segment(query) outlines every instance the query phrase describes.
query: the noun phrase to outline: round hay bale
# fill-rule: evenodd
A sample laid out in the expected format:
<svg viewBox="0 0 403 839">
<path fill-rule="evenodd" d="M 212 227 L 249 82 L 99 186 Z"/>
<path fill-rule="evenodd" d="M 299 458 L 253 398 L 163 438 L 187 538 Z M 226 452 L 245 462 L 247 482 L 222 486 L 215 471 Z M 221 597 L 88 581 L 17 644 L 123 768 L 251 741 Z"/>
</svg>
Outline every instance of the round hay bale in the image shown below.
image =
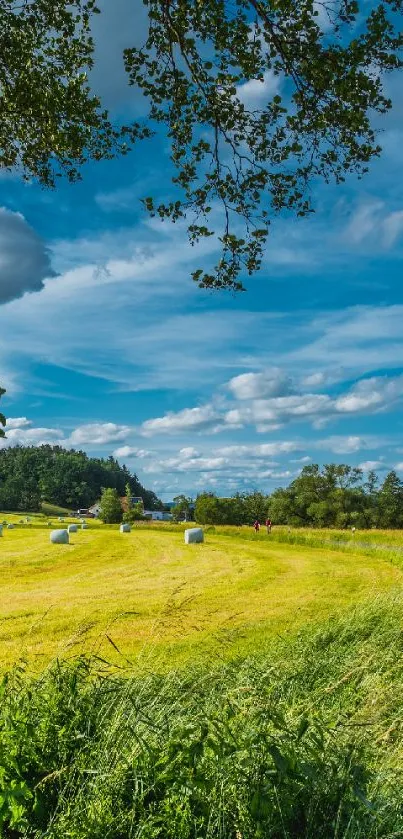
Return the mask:
<svg viewBox="0 0 403 839">
<path fill-rule="evenodd" d="M 84 523 L 81 525 L 81 529 L 83 530 L 88 529 L 89 525 L 88 527 L 88 524 Z"/>
<path fill-rule="evenodd" d="M 202 528 L 192 528 L 190 529 L 186 529 L 184 535 L 185 540 L 185 544 L 202 543 L 204 542 L 204 533 Z"/>
<path fill-rule="evenodd" d="M 7 529 L 14 529 L 14 525 L 12 524 L 8 524 L 7 527 Z"/>
<path fill-rule="evenodd" d="M 50 533 L 50 542 L 53 544 L 69 544 L 69 535 L 67 530 L 55 530 Z"/>
<path fill-rule="evenodd" d="M 68 527 L 68 533 L 74 533 L 78 532 L 78 528 L 77 524 L 70 524 Z"/>
<path fill-rule="evenodd" d="M 3 527 L 4 526 L 0 525 L 0 537 L 4 536 L 3 535 Z"/>
<path fill-rule="evenodd" d="M 123 533 L 130 533 L 131 531 L 131 529 L 130 524 L 124 523 L 123 522 L 120 526 L 120 532 Z"/>
</svg>

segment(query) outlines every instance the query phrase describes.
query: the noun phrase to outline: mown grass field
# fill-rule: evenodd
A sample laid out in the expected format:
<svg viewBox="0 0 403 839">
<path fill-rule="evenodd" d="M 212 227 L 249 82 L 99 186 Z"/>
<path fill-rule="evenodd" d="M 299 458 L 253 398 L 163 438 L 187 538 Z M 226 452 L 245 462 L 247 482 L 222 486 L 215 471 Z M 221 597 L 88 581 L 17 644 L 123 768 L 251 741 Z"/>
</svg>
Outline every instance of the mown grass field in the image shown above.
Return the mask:
<svg viewBox="0 0 403 839">
<path fill-rule="evenodd" d="M 0 669 L 0 829 L 0 839 L 396 839 L 403 836 L 403 652 L 402 533 L 318 531 L 278 528 L 270 535 L 245 528 L 207 528 L 204 545 L 184 546 L 182 525 L 140 525 L 127 535 L 95 522 L 72 536 L 70 546 L 51 546 L 46 518 L 5 516 L 17 525 L 0 539 Z M 68 523 L 52 519 L 55 527 Z"/>
<path fill-rule="evenodd" d="M 22 656 L 38 671 L 54 657 L 70 657 L 82 652 L 95 653 L 117 663 L 125 658 L 142 669 L 165 669 L 191 661 L 226 659 L 260 650 L 274 637 L 291 634 L 308 623 L 319 622 L 361 601 L 401 586 L 403 565 L 400 561 L 403 534 L 373 532 L 366 534 L 292 530 L 277 527 L 269 538 L 263 529 L 257 536 L 248 528 L 207 528 L 205 545 L 184 546 L 182 526 L 140 526 L 122 536 L 117 527 L 106 527 L 92 520 L 88 529 L 71 535 L 69 546 L 50 545 L 47 520 L 40 516 L 3 516 L 17 526 L 12 530 L 4 529 L 0 544 L 0 667 L 6 668 Z M 54 527 L 66 526 L 53 518 Z"/>
</svg>

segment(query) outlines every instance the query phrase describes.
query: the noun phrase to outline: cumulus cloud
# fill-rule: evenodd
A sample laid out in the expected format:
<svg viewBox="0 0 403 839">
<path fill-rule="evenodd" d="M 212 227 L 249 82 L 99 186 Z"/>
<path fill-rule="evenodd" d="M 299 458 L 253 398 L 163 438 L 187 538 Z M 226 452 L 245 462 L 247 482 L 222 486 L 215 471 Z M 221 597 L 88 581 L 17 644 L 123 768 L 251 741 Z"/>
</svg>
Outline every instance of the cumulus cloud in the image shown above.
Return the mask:
<svg viewBox="0 0 403 839">
<path fill-rule="evenodd" d="M 150 435 L 162 433 L 180 433 L 186 431 L 204 431 L 213 430 L 218 427 L 220 420 L 220 416 L 214 407 L 210 405 L 184 409 L 176 413 L 171 412 L 162 417 L 148 420 L 143 423 L 141 427 L 143 435 Z"/>
<path fill-rule="evenodd" d="M 303 387 L 311 388 L 315 388 L 323 386 L 327 382 L 328 378 L 326 374 L 322 372 L 317 372 L 306 376 L 300 381 Z"/>
<path fill-rule="evenodd" d="M 74 446 L 77 445 L 103 445 L 108 443 L 125 439 L 130 433 L 132 429 L 128 426 L 119 425 L 109 422 L 107 423 L 97 423 L 85 424 L 78 427 L 72 432 L 69 439 L 69 443 Z"/>
<path fill-rule="evenodd" d="M 320 440 L 316 442 L 316 447 L 320 449 L 325 449 L 335 454 L 348 454 L 355 453 L 368 446 L 365 441 L 359 436 L 350 435 L 345 437 L 341 436 L 334 436 Z"/>
<path fill-rule="evenodd" d="M 236 399 L 241 400 L 269 397 L 275 397 L 284 396 L 292 393 L 293 388 L 291 378 L 277 367 L 262 373 L 248 373 L 242 374 L 230 380 L 228 387 Z"/>
<path fill-rule="evenodd" d="M 36 292 L 44 288 L 44 280 L 56 275 L 52 269 L 49 254 L 43 242 L 21 214 L 13 212 L 3 207 L 0 211 L 0 304 L 6 303 L 23 295 L 27 292 Z"/>
<path fill-rule="evenodd" d="M 300 449 L 302 445 L 293 441 L 278 441 L 270 443 L 239 445 L 233 445 L 222 447 L 216 450 L 218 455 L 231 458 L 247 455 L 249 457 L 276 457 L 281 454 L 288 454 Z"/>
<path fill-rule="evenodd" d="M 31 427 L 29 422 L 26 426 L 11 428 L 9 431 L 9 426 L 6 427 L 6 438 L 0 438 L 0 448 L 5 448 L 19 445 L 26 446 L 38 446 L 46 444 L 64 444 L 63 434 L 60 429 L 43 427 Z"/>
<path fill-rule="evenodd" d="M 225 418 L 228 425 L 235 424 L 241 426 L 253 424 L 261 432 L 280 427 L 293 421 L 305 420 L 320 428 L 332 419 L 345 415 L 360 414 L 369 414 L 381 411 L 391 410 L 402 401 L 403 393 L 403 376 L 391 377 L 384 376 L 365 379 L 357 382 L 344 394 L 334 397 L 327 394 L 306 393 L 262 399 L 252 399 L 227 413 Z M 245 399 L 245 388 L 240 396 Z"/>
<path fill-rule="evenodd" d="M 385 465 L 382 460 L 368 460 L 359 464 L 358 466 L 363 472 L 367 472 L 375 470 L 384 470 L 386 469 Z"/>
<path fill-rule="evenodd" d="M 9 417 L 7 420 L 6 430 L 8 431 L 12 429 L 20 429 L 28 427 L 33 424 L 29 419 L 25 417 L 21 417 L 17 418 Z"/>
<path fill-rule="evenodd" d="M 117 448 L 113 453 L 114 457 L 119 459 L 130 458 L 135 457 L 141 459 L 146 458 L 152 455 L 152 452 L 148 451 L 144 449 L 136 448 L 128 445 Z"/>
<path fill-rule="evenodd" d="M 318 430 L 333 420 L 348 416 L 370 414 L 392 410 L 402 402 L 403 394 L 403 376 L 391 377 L 373 377 L 356 382 L 343 394 L 334 396 L 326 393 L 295 393 L 285 396 L 275 396 L 257 399 L 253 397 L 261 385 L 260 374 L 244 374 L 230 380 L 228 387 L 238 400 L 230 406 L 224 402 L 220 405 L 208 404 L 201 407 L 187 408 L 176 413 L 171 412 L 163 416 L 145 421 L 141 428 L 142 434 L 150 436 L 163 433 L 176 433 L 193 432 L 198 434 L 233 430 L 253 425 L 258 433 L 267 433 L 275 431 L 290 423 L 306 422 Z M 274 382 L 270 378 L 267 389 L 280 387 L 277 377 Z M 290 387 L 286 379 L 282 379 L 282 388 Z M 358 438 L 352 438 L 354 446 Z"/>
</svg>

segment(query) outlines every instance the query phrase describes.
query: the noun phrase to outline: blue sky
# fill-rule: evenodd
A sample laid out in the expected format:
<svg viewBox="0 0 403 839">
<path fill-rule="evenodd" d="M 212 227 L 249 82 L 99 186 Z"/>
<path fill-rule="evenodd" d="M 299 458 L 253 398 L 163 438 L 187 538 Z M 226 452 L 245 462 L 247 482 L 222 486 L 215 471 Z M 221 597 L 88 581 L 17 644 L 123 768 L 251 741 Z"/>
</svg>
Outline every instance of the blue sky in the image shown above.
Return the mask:
<svg viewBox="0 0 403 839">
<path fill-rule="evenodd" d="M 58 442 L 98 455 L 114 454 L 134 471 L 146 485 L 167 501 L 180 491 L 192 494 L 208 488 L 221 494 L 256 487 L 269 491 L 295 477 L 306 462 L 346 462 L 380 471 L 397 468 L 403 477 L 403 299 L 401 277 L 403 249 L 403 102 L 399 77 L 388 82 L 396 108 L 381 124 L 384 153 L 364 180 L 350 179 L 341 187 L 314 185 L 316 215 L 302 221 L 279 217 L 274 223 L 261 274 L 247 282 L 247 292 L 237 296 L 202 291 L 193 286 L 189 273 L 217 258 L 216 243 L 210 240 L 197 249 L 189 247 L 184 228 L 152 221 L 143 214 L 139 199 L 155 191 L 169 193 L 167 147 L 161 139 L 139 147 L 126 159 L 86 167 L 82 183 L 48 192 L 12 176 L 1 177 L 0 244 L 0 381 L 8 390 L 1 404 L 8 418 L 6 445 Z M 142 109 L 137 98 L 126 85 L 120 62 L 121 49 L 127 45 L 127 17 L 134 5 L 128 0 L 114 0 L 114 9 L 97 20 L 98 65 L 92 82 L 115 114 L 127 117 Z M 264 85 L 250 84 L 244 97 L 263 99 L 273 82 L 267 78 Z"/>
</svg>

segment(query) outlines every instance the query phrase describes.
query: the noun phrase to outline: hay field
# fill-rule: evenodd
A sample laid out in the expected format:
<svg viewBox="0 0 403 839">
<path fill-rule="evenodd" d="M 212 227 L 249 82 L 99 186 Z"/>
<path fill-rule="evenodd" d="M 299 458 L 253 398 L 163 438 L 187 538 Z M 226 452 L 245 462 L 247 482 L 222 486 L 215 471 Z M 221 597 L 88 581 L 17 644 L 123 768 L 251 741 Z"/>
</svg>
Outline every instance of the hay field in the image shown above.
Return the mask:
<svg viewBox="0 0 403 839">
<path fill-rule="evenodd" d="M 291 535 L 281 529 L 270 538 L 262 531 L 257 537 L 248 530 L 207 529 L 205 545 L 184 546 L 183 527 L 142 526 L 123 536 L 116 527 L 106 527 L 91 521 L 88 529 L 71 535 L 70 546 L 51 545 L 45 520 L 38 516 L 12 530 L 4 529 L 0 544 L 0 668 L 8 666 L 21 656 L 39 670 L 52 658 L 93 652 L 118 664 L 125 657 L 142 668 L 164 668 L 191 660 L 233 657 L 260 648 L 274 636 L 290 634 L 305 624 L 339 612 L 351 604 L 394 588 L 400 588 L 403 570 L 381 554 L 370 556 L 360 552 L 359 544 L 342 551 L 335 545 L 306 545 L 281 543 Z M 3 516 L 9 521 L 20 522 L 24 517 Z M 310 532 L 312 540 L 320 536 Z"/>
</svg>

